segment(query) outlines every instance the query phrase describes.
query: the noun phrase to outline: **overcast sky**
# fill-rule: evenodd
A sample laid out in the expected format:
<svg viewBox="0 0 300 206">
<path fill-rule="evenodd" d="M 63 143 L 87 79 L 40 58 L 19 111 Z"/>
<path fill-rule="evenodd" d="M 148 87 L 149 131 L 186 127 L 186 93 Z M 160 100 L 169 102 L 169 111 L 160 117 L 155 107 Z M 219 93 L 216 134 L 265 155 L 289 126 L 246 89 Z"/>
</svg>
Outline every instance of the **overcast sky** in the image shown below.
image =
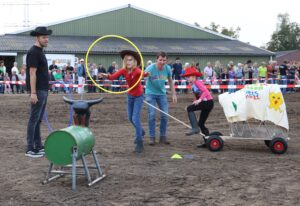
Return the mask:
<svg viewBox="0 0 300 206">
<path fill-rule="evenodd" d="M 111 9 L 125 5 L 129 3 L 140 8 L 157 13 L 191 24 L 197 23 L 202 27 L 209 26 L 212 21 L 222 26 L 235 28 L 238 26 L 241 28 L 239 40 L 246 42 L 259 47 L 267 43 L 271 38 L 271 34 L 276 30 L 277 16 L 280 13 L 289 13 L 291 21 L 300 23 L 300 4 L 298 0 L 275 0 L 271 1 L 257 0 L 246 1 L 236 0 L 209 0 L 207 1 L 193 0 L 109 0 L 20 0 L 0 0 L 0 34 L 7 33 L 22 29 L 22 27 L 15 27 L 24 25 L 24 5 L 7 5 L 7 3 L 17 3 L 22 4 L 27 1 L 32 4 L 41 3 L 46 3 L 46 5 L 33 5 L 29 6 L 29 20 L 32 25 L 42 25 L 71 18 Z"/>
</svg>

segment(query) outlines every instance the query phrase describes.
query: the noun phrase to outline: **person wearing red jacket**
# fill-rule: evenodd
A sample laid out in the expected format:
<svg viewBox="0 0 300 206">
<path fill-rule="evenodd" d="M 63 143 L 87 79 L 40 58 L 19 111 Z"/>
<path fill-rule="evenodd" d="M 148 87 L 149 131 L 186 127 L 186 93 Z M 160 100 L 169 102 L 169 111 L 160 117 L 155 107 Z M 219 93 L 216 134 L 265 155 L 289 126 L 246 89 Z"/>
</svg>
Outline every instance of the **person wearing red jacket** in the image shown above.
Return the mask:
<svg viewBox="0 0 300 206">
<path fill-rule="evenodd" d="M 205 123 L 214 105 L 213 98 L 211 94 L 203 83 L 203 82 L 197 79 L 197 77 L 201 77 L 201 73 L 196 70 L 197 69 L 191 67 L 186 69 L 185 74 L 180 75 L 183 77 L 186 77 L 188 82 L 192 84 L 192 90 L 196 98 L 195 99 L 192 104 L 187 107 L 188 116 L 192 127 L 191 131 L 187 132 L 186 134 L 187 136 L 195 134 L 197 134 L 200 132 L 199 128 L 200 126 L 201 132 L 206 136 L 210 135 L 209 134 L 209 130 L 205 127 Z M 200 117 L 198 122 L 197 124 L 197 119 L 195 114 L 194 112 L 198 110 L 202 110 L 201 111 Z M 206 143 L 199 145 L 197 146 L 199 147 L 204 147 Z"/>
<path fill-rule="evenodd" d="M 143 96 L 144 89 L 143 91 L 143 86 L 140 82 L 128 92 L 127 102 L 128 118 L 133 125 L 135 129 L 135 152 L 140 153 L 144 150 L 143 143 L 143 137 L 145 134 L 144 130 L 142 129 L 141 120 L 140 116 L 143 105 L 144 95 Z M 121 76 L 125 77 L 128 87 L 130 88 L 139 80 L 141 73 L 144 77 L 148 75 L 147 73 L 142 74 L 141 70 L 138 66 L 140 65 L 141 61 L 140 57 L 138 53 L 130 50 L 124 50 L 120 52 L 120 54 L 123 60 L 123 67 L 116 72 L 112 74 L 100 73 L 99 76 L 101 78 L 105 77 L 111 80 L 117 79 Z"/>
</svg>

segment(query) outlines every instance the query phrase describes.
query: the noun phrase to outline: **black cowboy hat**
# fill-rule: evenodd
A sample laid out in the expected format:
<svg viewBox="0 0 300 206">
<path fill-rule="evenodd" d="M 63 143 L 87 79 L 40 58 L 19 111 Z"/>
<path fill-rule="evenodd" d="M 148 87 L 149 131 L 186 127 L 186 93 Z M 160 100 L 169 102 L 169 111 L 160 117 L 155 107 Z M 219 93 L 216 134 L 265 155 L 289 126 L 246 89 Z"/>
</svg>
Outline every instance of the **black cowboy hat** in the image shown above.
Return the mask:
<svg viewBox="0 0 300 206">
<path fill-rule="evenodd" d="M 248 60 L 247 59 L 246 64 L 251 64 L 252 62 L 252 60 Z"/>
<path fill-rule="evenodd" d="M 129 50 L 122 50 L 120 53 L 120 54 L 123 60 L 125 56 L 125 55 L 129 55 L 133 56 L 136 60 L 137 62 L 137 66 L 140 66 L 141 62 L 141 60 L 140 56 L 137 52 Z"/>
<path fill-rule="evenodd" d="M 35 30 L 31 31 L 30 34 L 32 36 L 46 35 L 50 35 L 52 34 L 52 30 L 47 30 L 47 27 L 42 26 L 40 27 L 36 27 Z"/>
</svg>

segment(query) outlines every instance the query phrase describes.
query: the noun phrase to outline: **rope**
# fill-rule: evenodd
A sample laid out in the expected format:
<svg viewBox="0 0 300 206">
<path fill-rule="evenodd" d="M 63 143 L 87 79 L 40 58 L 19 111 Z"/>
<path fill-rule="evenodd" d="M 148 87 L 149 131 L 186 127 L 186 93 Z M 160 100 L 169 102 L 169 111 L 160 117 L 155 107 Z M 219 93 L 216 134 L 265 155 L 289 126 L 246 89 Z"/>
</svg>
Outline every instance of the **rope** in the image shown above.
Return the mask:
<svg viewBox="0 0 300 206">
<path fill-rule="evenodd" d="M 144 103 L 153 108 L 166 115 L 176 121 L 180 123 L 186 127 L 190 129 L 191 129 L 191 126 L 174 117 L 163 111 L 156 107 L 144 100 Z"/>
<path fill-rule="evenodd" d="M 50 124 L 48 120 L 46 108 L 43 115 L 44 120 L 46 124 L 46 126 L 48 129 L 49 133 L 53 132 L 53 129 Z M 73 110 L 72 105 L 69 105 L 69 115 L 70 113 L 68 126 L 69 128 L 72 124 L 73 120 L 72 116 L 73 118 Z M 67 93 L 70 99 L 74 99 L 73 98 L 71 94 L 70 89 L 73 89 L 69 87 L 70 88 L 66 89 L 66 93 Z M 65 88 L 67 88 L 66 86 Z"/>
</svg>

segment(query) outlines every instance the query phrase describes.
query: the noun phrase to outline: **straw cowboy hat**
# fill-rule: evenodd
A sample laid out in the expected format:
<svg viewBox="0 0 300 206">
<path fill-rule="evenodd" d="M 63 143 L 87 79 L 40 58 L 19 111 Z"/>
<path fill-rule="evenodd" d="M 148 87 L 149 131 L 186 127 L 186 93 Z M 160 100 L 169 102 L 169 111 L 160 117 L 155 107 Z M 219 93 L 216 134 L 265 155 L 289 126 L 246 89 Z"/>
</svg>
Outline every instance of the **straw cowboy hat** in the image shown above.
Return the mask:
<svg viewBox="0 0 300 206">
<path fill-rule="evenodd" d="M 184 74 L 181 74 L 182 77 L 186 77 L 191 76 L 201 77 L 203 75 L 198 71 L 196 70 L 198 69 L 191 67 L 186 69 Z"/>
<path fill-rule="evenodd" d="M 30 34 L 32 36 L 48 35 L 51 35 L 52 34 L 52 30 L 47 30 L 47 28 L 42 26 L 40 27 L 36 27 L 35 30 L 31 31 Z"/>
<path fill-rule="evenodd" d="M 133 56 L 135 58 L 137 62 L 137 66 L 139 66 L 141 62 L 141 60 L 140 56 L 137 52 L 129 50 L 122 50 L 120 53 L 122 59 L 125 59 L 123 58 L 127 55 Z"/>
</svg>

